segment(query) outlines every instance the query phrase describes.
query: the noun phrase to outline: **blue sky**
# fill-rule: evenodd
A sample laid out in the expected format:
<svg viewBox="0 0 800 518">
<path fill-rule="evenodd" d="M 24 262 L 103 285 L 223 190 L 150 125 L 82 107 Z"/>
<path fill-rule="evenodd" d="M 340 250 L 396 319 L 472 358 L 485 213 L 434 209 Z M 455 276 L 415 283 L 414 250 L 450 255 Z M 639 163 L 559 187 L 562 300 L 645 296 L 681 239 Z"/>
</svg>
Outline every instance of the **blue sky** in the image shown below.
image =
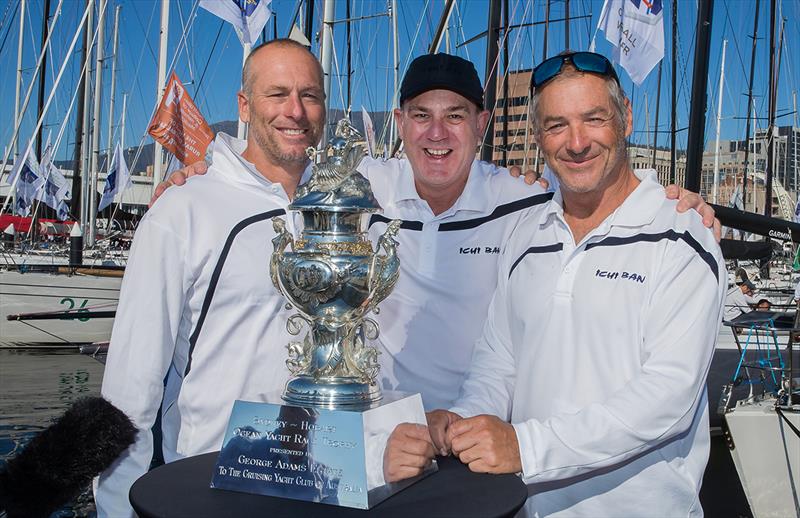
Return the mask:
<svg viewBox="0 0 800 518">
<path fill-rule="evenodd" d="M 242 49 L 233 29 L 210 13 L 195 7 L 194 0 L 171 0 L 169 58 L 209 123 L 236 118 L 235 93 L 239 86 Z M 137 145 L 142 139 L 155 103 L 155 82 L 160 2 L 149 0 L 109 0 L 109 21 L 113 19 L 113 7 L 121 5 L 115 125 L 120 123 L 123 93 L 128 93 L 125 146 Z M 715 0 L 710 62 L 706 140 L 714 138 L 722 39 L 728 39 L 723 107 L 722 138 L 744 138 L 746 98 L 755 0 Z M 351 17 L 366 17 L 352 24 L 353 109 L 384 110 L 391 104 L 392 45 L 390 17 L 384 15 L 392 2 L 381 0 L 352 0 Z M 0 149 L 5 149 L 11 138 L 17 46 L 19 0 L 0 0 L 0 121 Z M 403 71 L 410 60 L 426 50 L 438 22 L 445 0 L 397 0 L 400 67 Z M 449 23 L 451 52 L 472 60 L 483 77 L 485 68 L 485 38 L 465 45 L 460 44 L 485 30 L 488 9 L 486 0 L 460 0 Z M 786 20 L 777 114 L 794 111 L 792 93 L 798 91 L 800 64 L 798 47 L 800 10 L 799 0 L 779 0 L 778 27 L 781 14 Z M 695 1 L 678 0 L 678 128 L 685 128 L 688 122 L 697 6 Z M 82 0 L 66 0 L 52 39 L 53 57 L 48 59 L 47 91 L 62 63 L 83 8 Z M 657 69 L 636 89 L 622 70 L 623 86 L 634 101 L 635 141 L 642 142 L 647 138 L 645 97 L 651 132 L 654 122 L 657 75 Z M 602 0 L 570 0 L 570 46 L 574 49 L 587 49 L 602 8 Z M 510 69 L 530 68 L 543 58 L 544 26 L 512 30 L 508 36 L 514 49 Z M 757 117 L 767 116 L 767 90 L 769 1 L 762 0 L 754 88 Z M 23 59 L 24 87 L 28 87 L 39 46 L 43 0 L 28 0 Z M 55 136 L 75 91 L 79 69 L 76 55 L 69 64 L 45 122 Z M 338 109 L 345 105 L 345 23 L 334 25 L 336 44 L 331 106 Z M 671 21 L 672 0 L 665 0 L 666 48 L 662 81 L 660 131 L 669 129 Z M 275 15 L 266 26 L 267 35 L 287 36 L 298 0 L 272 0 Z M 508 0 L 513 24 L 545 20 L 545 0 Z M 549 29 L 548 56 L 565 49 L 564 22 L 553 22 Z M 106 147 L 110 66 L 107 62 L 104 75 L 102 147 Z M 57 154 L 62 158 L 72 155 L 74 111 Z M 27 139 L 34 124 L 35 92 L 23 124 L 22 136 Z M 556 20 L 564 19 L 565 1 L 552 0 L 550 18 Z M 597 50 L 610 57 L 612 49 L 600 33 L 597 38 Z M 336 20 L 345 19 L 345 0 L 337 0 Z M 315 31 L 322 17 L 322 0 L 315 1 Z M 779 125 L 794 124 L 796 114 L 778 118 Z M 183 27 L 192 26 L 177 54 Z M 105 34 L 107 53 L 111 48 L 111 24 Z M 679 133 L 678 144 L 684 148 L 687 131 Z M 660 144 L 668 146 L 669 136 L 664 133 Z M 59 0 L 51 0 L 54 13 Z"/>
</svg>

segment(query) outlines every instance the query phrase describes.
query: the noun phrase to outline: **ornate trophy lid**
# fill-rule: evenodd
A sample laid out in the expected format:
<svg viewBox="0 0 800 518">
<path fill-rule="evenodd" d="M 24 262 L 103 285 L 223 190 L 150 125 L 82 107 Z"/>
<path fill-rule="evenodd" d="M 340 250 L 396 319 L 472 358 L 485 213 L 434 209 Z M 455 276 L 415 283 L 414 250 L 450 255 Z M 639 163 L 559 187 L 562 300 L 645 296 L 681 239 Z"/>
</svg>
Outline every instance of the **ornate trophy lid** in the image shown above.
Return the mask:
<svg viewBox="0 0 800 518">
<path fill-rule="evenodd" d="M 341 119 L 337 124 L 335 136 L 329 143 L 326 151 L 327 161 L 313 165 L 311 179 L 297 187 L 295 199 L 288 209 L 302 211 L 351 212 L 374 213 L 382 210 L 373 194 L 368 180 L 355 169 L 364 156 L 364 146 L 355 142 L 361 136 L 356 129 L 352 127 L 348 119 Z M 311 159 L 318 152 L 311 146 L 307 151 Z"/>
</svg>

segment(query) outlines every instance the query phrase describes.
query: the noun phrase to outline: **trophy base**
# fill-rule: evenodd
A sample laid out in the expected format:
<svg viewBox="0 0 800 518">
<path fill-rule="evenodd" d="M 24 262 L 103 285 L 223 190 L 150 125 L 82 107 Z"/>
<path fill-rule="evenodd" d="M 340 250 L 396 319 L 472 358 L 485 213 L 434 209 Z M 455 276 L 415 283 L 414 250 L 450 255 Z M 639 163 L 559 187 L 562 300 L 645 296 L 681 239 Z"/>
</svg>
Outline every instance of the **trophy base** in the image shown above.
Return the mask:
<svg viewBox="0 0 800 518">
<path fill-rule="evenodd" d="M 388 437 L 399 423 L 426 423 L 420 395 L 385 391 L 382 401 L 360 408 L 324 408 L 283 404 L 278 393 L 267 398 L 267 403 L 240 401 L 235 402 L 210 487 L 367 510 L 438 469 L 435 462 L 419 476 L 396 483 L 386 484 L 383 477 L 383 454 Z"/>
<path fill-rule="evenodd" d="M 377 385 L 360 382 L 354 378 L 325 378 L 315 379 L 310 376 L 298 376 L 288 382 L 282 397 L 285 402 L 292 405 L 335 408 L 348 407 L 364 407 L 376 403 L 382 398 L 381 391 Z"/>
</svg>

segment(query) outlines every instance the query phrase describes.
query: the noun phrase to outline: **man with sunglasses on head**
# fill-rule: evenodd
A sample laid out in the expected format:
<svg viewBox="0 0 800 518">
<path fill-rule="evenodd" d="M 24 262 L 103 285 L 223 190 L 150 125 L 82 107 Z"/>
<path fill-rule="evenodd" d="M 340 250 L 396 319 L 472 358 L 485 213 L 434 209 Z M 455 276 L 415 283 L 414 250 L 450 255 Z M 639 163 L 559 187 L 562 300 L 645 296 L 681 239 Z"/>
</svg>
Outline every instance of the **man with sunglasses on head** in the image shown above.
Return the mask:
<svg viewBox="0 0 800 518">
<path fill-rule="evenodd" d="M 534 69 L 532 107 L 537 142 L 560 185 L 552 200 L 531 209 L 517 227 L 500 258 L 498 286 L 460 396 L 452 409 L 428 413 L 429 428 L 437 450 L 455 454 L 475 472 L 519 473 L 530 489 L 526 510 L 529 516 L 702 516 L 699 491 L 709 452 L 708 404 L 704 386 L 722 313 L 726 274 L 719 246 L 695 212 L 678 213 L 651 170 L 633 171 L 627 159 L 626 140 L 632 129 L 632 110 L 611 64 L 602 55 L 571 51 L 545 61 Z"/>
</svg>

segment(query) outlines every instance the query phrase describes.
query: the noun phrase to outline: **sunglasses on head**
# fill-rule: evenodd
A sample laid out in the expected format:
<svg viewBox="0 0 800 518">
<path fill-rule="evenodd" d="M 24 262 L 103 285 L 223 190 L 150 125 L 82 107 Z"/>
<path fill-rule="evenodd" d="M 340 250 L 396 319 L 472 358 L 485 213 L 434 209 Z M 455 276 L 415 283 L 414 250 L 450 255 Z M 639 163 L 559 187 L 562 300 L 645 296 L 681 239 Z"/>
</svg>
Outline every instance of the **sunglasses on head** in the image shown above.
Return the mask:
<svg viewBox="0 0 800 518">
<path fill-rule="evenodd" d="M 534 68 L 532 80 L 532 86 L 535 90 L 561 73 L 564 65 L 568 62 L 578 71 L 588 73 L 592 73 L 613 78 L 620 85 L 619 79 L 611 63 L 603 56 L 599 54 L 591 52 L 574 52 L 555 56 L 544 61 Z"/>
</svg>

